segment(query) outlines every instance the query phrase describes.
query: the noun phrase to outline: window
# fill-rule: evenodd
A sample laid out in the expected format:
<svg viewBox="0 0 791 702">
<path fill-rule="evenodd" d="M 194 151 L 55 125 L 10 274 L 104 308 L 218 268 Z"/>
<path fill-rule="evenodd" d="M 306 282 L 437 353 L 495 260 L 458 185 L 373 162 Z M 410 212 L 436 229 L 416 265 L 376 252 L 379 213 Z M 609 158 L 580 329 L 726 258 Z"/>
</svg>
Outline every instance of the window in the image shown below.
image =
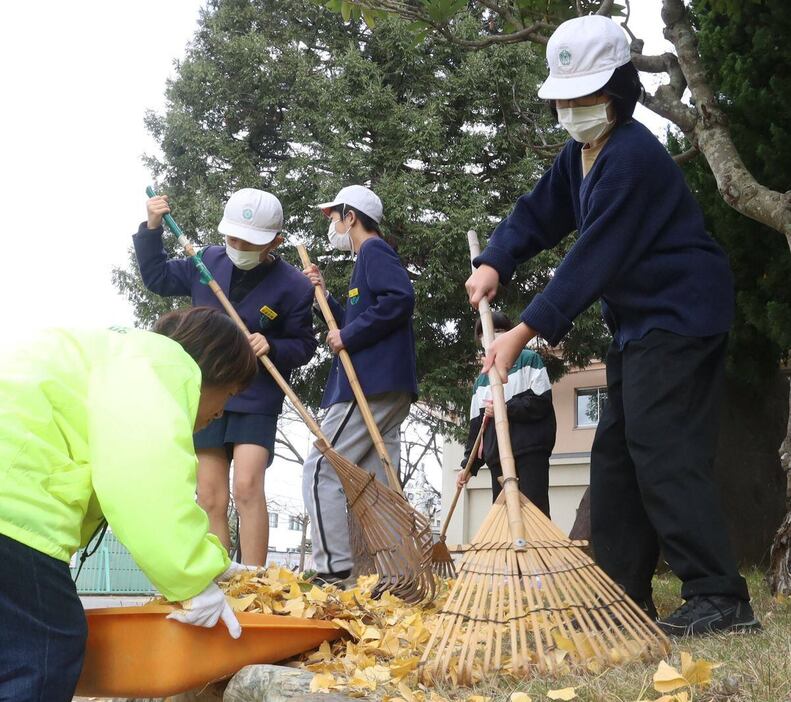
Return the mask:
<svg viewBox="0 0 791 702">
<path fill-rule="evenodd" d="M 278 526 L 278 518 L 280 516 L 276 513 L 269 513 L 269 527 L 272 528 L 277 528 Z"/>
<path fill-rule="evenodd" d="M 300 518 L 297 516 L 290 516 L 289 519 L 289 527 L 288 525 L 289 530 L 299 531 L 302 527 Z"/>
<path fill-rule="evenodd" d="M 605 404 L 607 400 L 607 395 L 606 388 L 602 387 L 600 388 L 586 389 L 578 389 L 576 395 L 577 395 L 576 410 L 576 427 L 595 427 L 598 423 Z"/>
</svg>

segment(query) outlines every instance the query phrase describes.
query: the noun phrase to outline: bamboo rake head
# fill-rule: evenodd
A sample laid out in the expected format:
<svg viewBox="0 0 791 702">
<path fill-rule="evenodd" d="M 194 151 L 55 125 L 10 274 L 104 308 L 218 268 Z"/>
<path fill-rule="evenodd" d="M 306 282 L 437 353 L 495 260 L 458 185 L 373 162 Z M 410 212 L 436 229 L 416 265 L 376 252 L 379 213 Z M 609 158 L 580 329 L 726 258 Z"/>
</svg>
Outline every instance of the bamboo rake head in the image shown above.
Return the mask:
<svg viewBox="0 0 791 702">
<path fill-rule="evenodd" d="M 401 495 L 375 479 L 374 475 L 352 463 L 332 449 L 324 440 L 318 440 L 315 445 L 327 459 L 336 471 L 343 486 L 349 508 L 360 524 L 367 548 L 375 562 L 379 579 L 374 592 L 378 594 L 388 591 L 409 603 L 417 603 L 433 599 L 435 592 L 435 582 L 431 567 L 432 539 L 430 525 L 427 518 L 413 509 Z"/>
<path fill-rule="evenodd" d="M 669 652 L 669 643 L 653 621 L 579 548 L 522 495 L 520 499 L 520 510 L 527 536 L 527 545 L 522 551 L 514 548 L 502 493 L 461 561 L 458 578 L 452 588 L 421 661 L 421 676 L 425 682 L 444 679 L 454 684 L 473 684 L 496 671 L 520 677 L 561 674 L 571 669 L 587 669 L 593 672 L 632 660 L 656 658 Z"/>
<path fill-rule="evenodd" d="M 432 552 L 432 568 L 434 573 L 438 576 L 445 579 L 455 579 L 457 574 L 452 556 L 445 542 L 445 537 L 443 534 L 438 541 L 433 545 Z"/>
</svg>

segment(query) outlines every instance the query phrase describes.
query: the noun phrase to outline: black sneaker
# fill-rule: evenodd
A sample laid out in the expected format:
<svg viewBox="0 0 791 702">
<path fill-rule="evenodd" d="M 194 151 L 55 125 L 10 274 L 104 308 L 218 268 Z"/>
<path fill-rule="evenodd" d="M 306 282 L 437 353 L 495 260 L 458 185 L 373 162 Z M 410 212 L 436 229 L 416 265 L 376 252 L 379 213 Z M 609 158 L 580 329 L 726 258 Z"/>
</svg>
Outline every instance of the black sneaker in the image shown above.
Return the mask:
<svg viewBox="0 0 791 702">
<path fill-rule="evenodd" d="M 341 589 L 345 589 L 349 586 L 354 584 L 351 580 L 351 570 L 345 570 L 332 573 L 318 573 L 310 580 L 315 584 L 321 587 L 328 585 L 334 585 Z"/>
<path fill-rule="evenodd" d="M 755 616 L 750 603 L 735 597 L 727 596 L 701 595 L 692 597 L 668 617 L 658 621 L 658 625 L 666 634 L 674 636 L 689 636 L 702 635 L 717 632 L 741 632 L 761 629 L 761 625 Z"/>
</svg>

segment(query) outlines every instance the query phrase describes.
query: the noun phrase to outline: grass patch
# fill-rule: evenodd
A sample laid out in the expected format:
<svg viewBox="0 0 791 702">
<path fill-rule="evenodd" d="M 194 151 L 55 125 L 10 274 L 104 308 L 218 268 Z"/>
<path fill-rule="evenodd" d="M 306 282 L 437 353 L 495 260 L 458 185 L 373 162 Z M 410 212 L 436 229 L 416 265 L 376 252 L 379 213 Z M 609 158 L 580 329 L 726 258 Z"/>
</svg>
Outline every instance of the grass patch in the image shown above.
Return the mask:
<svg viewBox="0 0 791 702">
<path fill-rule="evenodd" d="M 666 662 L 680 670 L 680 651 L 687 651 L 696 659 L 705 659 L 722 665 L 713 672 L 711 686 L 692 689 L 690 698 L 696 702 L 791 702 L 791 600 L 777 602 L 771 597 L 762 571 L 753 570 L 746 573 L 752 597 L 752 605 L 764 628 L 761 633 L 717 635 L 672 641 L 673 650 Z M 498 677 L 469 691 L 436 688 L 436 692 L 451 700 L 462 700 L 471 695 L 490 697 L 492 702 L 507 702 L 512 692 L 519 691 L 527 693 L 535 702 L 544 701 L 549 690 L 574 686 L 579 702 L 630 702 L 661 697 L 654 689 L 652 680 L 656 665 L 631 664 L 595 675 L 591 674 L 567 675 L 555 680 L 536 679 L 515 684 Z M 654 597 L 660 615 L 667 615 L 681 604 L 680 582 L 670 573 L 657 576 L 654 580 Z"/>
</svg>

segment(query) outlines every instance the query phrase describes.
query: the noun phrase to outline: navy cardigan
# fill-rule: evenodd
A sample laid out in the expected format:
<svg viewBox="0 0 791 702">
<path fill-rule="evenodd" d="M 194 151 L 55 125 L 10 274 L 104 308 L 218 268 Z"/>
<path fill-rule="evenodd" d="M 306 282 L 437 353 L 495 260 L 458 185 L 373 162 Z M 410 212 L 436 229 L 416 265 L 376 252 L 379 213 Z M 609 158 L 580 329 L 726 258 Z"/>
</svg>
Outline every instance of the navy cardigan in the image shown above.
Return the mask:
<svg viewBox="0 0 791 702">
<path fill-rule="evenodd" d="M 341 332 L 341 339 L 348 350 L 365 395 L 371 396 L 388 392 L 406 392 L 417 398 L 416 359 L 412 321 L 415 299 L 413 286 L 395 251 L 379 237 L 365 240 L 360 249 L 350 279 L 346 307 L 342 307 L 331 295 L 327 298 Z M 354 399 L 344 370 L 336 355 L 333 361 L 322 401 L 322 407 Z"/>
<path fill-rule="evenodd" d="M 640 123 L 633 120 L 614 129 L 587 176 L 582 179 L 580 144 L 571 139 L 531 192 L 520 197 L 513 211 L 496 229 L 483 253 L 475 261 L 475 265 L 488 264 L 498 271 L 501 283 L 508 284 L 516 266 L 555 244 L 576 228 L 579 236 L 543 292 L 535 296 L 520 318 L 554 346 L 570 330 L 574 318 L 600 297 L 603 314 L 619 348 L 656 328 L 687 336 L 702 337 L 727 332 L 733 320 L 734 297 L 732 276 L 725 253 L 705 230 L 702 213 L 677 165 L 656 137 Z"/>
<path fill-rule="evenodd" d="M 250 331 L 264 334 L 270 346 L 269 357 L 287 381 L 292 370 L 308 362 L 314 354 L 317 344 L 313 331 L 312 316 L 313 286 L 303 273 L 276 256 L 262 281 L 245 296 L 235 307 Z M 182 258 L 168 259 L 161 242 L 162 228 L 149 231 L 144 222 L 132 238 L 143 282 L 149 290 L 163 296 L 191 296 L 193 306 L 222 307 L 209 287 L 201 282 L 197 270 L 191 260 Z M 248 388 L 230 399 L 225 409 L 229 411 L 257 414 L 280 414 L 284 395 L 264 368 L 260 366 L 257 376 Z M 233 266 L 223 246 L 209 246 L 202 251 L 202 258 L 224 292 L 228 295 Z"/>
</svg>

